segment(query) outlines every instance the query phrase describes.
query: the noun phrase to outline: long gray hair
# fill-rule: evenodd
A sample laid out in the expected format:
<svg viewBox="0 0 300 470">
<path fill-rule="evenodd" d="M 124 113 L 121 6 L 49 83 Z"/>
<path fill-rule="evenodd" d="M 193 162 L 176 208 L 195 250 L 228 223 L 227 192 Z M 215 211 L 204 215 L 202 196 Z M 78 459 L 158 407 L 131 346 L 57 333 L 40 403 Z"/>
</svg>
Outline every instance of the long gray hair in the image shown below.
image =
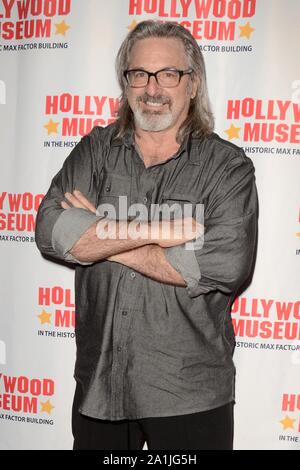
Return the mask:
<svg viewBox="0 0 300 470">
<path fill-rule="evenodd" d="M 116 69 L 118 81 L 122 91 L 121 96 L 117 122 L 118 128 L 118 133 L 116 137 L 123 137 L 128 130 L 134 128 L 134 123 L 133 114 L 129 105 L 126 94 L 127 83 L 123 75 L 124 71 L 128 69 L 130 53 L 134 44 L 139 40 L 150 38 L 175 38 L 182 41 L 189 63 L 189 67 L 193 68 L 192 81 L 198 76 L 199 82 L 196 95 L 191 101 L 188 116 L 182 124 L 178 132 L 177 141 L 182 142 L 187 134 L 191 133 L 196 137 L 208 135 L 213 132 L 214 126 L 214 118 L 212 113 L 208 95 L 205 66 L 203 56 L 199 47 L 196 41 L 190 33 L 181 25 L 169 22 L 163 23 L 152 20 L 140 22 L 127 36 L 123 42 L 118 52 L 116 60 Z"/>
</svg>

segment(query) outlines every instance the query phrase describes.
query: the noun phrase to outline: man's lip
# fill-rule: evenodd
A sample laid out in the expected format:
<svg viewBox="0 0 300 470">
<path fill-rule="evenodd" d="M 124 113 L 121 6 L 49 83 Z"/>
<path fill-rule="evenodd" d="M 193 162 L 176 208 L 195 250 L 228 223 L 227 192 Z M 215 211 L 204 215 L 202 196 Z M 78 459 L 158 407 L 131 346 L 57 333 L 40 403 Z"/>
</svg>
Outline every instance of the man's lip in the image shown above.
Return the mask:
<svg viewBox="0 0 300 470">
<path fill-rule="evenodd" d="M 157 103 L 148 101 L 144 102 L 143 100 L 143 104 L 147 106 L 156 108 L 161 107 L 167 104 L 168 103 Z"/>
</svg>

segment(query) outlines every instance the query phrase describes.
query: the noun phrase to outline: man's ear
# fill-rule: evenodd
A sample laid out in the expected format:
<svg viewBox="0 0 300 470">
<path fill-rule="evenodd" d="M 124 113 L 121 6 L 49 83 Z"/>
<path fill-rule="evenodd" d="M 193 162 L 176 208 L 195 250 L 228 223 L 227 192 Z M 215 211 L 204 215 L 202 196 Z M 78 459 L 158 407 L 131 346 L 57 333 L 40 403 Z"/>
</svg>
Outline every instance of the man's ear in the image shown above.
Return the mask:
<svg viewBox="0 0 300 470">
<path fill-rule="evenodd" d="M 191 92 L 191 99 L 195 98 L 195 97 L 197 93 L 198 87 L 200 86 L 200 82 L 198 78 L 194 78 L 192 81 Z"/>
</svg>

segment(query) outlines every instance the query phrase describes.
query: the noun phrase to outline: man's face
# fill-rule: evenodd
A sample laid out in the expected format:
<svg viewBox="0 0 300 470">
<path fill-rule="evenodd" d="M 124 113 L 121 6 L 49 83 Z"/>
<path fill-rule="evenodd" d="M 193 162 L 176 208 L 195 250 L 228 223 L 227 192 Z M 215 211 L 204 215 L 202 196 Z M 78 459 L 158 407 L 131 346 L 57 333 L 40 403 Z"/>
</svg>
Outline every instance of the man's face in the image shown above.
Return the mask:
<svg viewBox="0 0 300 470">
<path fill-rule="evenodd" d="M 129 104 L 134 114 L 136 128 L 154 132 L 175 128 L 177 130 L 187 116 L 190 104 L 190 99 L 196 95 L 197 84 L 191 80 L 190 75 L 183 75 L 178 86 L 171 88 L 164 88 L 158 85 L 155 77 L 151 76 L 147 86 L 140 88 L 133 88 L 128 85 L 127 90 L 127 96 Z M 187 70 L 189 66 L 182 41 L 174 38 L 149 38 L 140 40 L 132 47 L 128 69 L 142 69 L 152 73 L 165 68 L 175 68 L 179 70 Z"/>
</svg>

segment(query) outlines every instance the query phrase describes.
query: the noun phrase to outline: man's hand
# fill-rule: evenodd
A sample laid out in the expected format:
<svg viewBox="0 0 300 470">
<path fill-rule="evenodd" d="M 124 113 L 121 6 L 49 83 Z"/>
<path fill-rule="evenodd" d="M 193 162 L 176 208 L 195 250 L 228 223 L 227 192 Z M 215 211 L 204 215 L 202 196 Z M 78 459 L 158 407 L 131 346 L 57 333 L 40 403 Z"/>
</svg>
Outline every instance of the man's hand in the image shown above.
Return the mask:
<svg viewBox="0 0 300 470">
<path fill-rule="evenodd" d="M 96 209 L 90 201 L 78 190 L 74 190 L 73 193 L 65 193 L 65 198 L 69 201 L 70 205 L 64 201 L 61 202 L 61 206 L 65 209 L 68 209 L 72 207 L 81 208 L 89 210 L 94 213 L 96 213 Z"/>
</svg>

